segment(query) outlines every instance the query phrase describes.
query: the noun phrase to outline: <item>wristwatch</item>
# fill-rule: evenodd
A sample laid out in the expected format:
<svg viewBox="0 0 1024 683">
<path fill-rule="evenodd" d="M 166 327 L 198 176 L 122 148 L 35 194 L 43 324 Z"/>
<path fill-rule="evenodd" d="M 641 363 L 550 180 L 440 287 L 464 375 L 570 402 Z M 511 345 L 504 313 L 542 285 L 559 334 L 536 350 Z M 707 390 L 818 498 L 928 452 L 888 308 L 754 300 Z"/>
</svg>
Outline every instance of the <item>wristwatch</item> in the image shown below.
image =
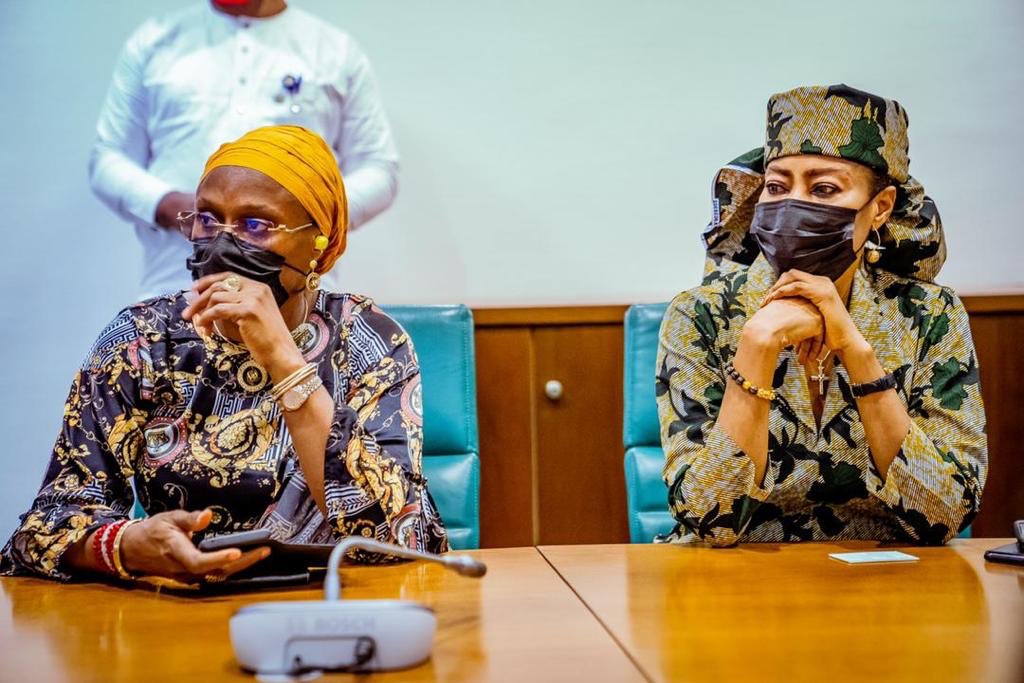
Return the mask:
<svg viewBox="0 0 1024 683">
<path fill-rule="evenodd" d="M 283 410 L 287 412 L 292 412 L 301 408 L 311 395 L 324 384 L 319 376 L 314 374 L 310 378 L 290 389 L 280 398 L 280 404 Z"/>
<path fill-rule="evenodd" d="M 860 384 L 852 384 L 851 389 L 854 396 L 858 398 L 890 389 L 895 389 L 897 384 L 894 373 L 890 372 L 878 379 L 871 382 Z"/>
</svg>

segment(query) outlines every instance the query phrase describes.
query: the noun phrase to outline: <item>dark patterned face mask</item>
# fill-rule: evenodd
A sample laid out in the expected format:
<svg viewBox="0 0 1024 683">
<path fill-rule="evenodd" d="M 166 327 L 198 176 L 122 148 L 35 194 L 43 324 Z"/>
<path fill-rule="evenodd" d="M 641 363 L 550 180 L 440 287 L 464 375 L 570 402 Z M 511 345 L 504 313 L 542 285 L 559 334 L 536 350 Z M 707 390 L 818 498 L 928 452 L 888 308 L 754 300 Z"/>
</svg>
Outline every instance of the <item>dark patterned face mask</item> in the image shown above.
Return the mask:
<svg viewBox="0 0 1024 683">
<path fill-rule="evenodd" d="M 234 234 L 225 230 L 210 239 L 196 240 L 193 244 L 194 255 L 186 259 L 186 264 L 192 274 L 193 281 L 214 273 L 232 272 L 269 286 L 279 307 L 289 298 L 289 293 L 281 282 L 280 277 L 283 267 L 287 267 L 305 276 L 303 272 L 287 263 L 284 257 L 274 252 L 257 247 L 237 238 Z"/>
<path fill-rule="evenodd" d="M 837 280 L 855 260 L 854 239 L 855 219 L 860 210 L 793 199 L 785 199 L 778 201 L 757 203 L 750 229 L 766 259 L 778 275 L 792 269 Z"/>
</svg>

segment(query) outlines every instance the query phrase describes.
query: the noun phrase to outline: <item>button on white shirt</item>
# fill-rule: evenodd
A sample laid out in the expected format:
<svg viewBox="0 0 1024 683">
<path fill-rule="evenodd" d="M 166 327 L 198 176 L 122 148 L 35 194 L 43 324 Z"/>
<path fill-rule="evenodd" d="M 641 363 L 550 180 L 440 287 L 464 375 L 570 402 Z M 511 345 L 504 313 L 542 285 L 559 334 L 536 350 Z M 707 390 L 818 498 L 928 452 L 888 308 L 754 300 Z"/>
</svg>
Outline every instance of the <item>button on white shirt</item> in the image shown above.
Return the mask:
<svg viewBox="0 0 1024 683">
<path fill-rule="evenodd" d="M 153 225 L 158 200 L 170 191 L 194 192 L 207 157 L 221 145 L 257 127 L 278 124 L 297 124 L 318 132 L 334 149 L 347 189 L 350 229 L 357 227 L 390 206 L 397 191 L 398 158 L 367 58 L 347 34 L 302 10 L 291 7 L 270 18 L 234 17 L 219 13 L 206 2 L 165 17 L 148 20 L 126 41 L 97 124 L 97 138 L 90 162 L 90 180 L 95 194 L 116 213 L 133 223 L 143 251 L 142 298 L 189 288 L 192 279 L 184 264 L 193 249 L 182 234 Z M 302 78 L 298 91 L 290 92 L 284 85 L 286 77 Z M 325 288 L 341 289 L 333 272 L 324 277 Z"/>
</svg>

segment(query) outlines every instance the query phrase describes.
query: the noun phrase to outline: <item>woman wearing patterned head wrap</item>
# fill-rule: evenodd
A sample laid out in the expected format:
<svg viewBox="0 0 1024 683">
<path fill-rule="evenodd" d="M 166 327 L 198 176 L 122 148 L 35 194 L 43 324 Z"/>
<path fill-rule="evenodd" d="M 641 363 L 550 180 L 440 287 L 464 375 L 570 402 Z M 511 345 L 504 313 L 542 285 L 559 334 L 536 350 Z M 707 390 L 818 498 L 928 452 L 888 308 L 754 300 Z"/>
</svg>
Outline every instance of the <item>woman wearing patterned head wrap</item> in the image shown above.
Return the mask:
<svg viewBox="0 0 1024 683">
<path fill-rule="evenodd" d="M 860 538 L 942 544 L 970 523 L 978 509 L 987 469 L 986 439 L 977 365 L 966 312 L 953 290 L 932 283 L 946 256 L 942 228 L 935 206 L 908 172 L 907 114 L 897 102 L 843 86 L 797 88 L 769 100 L 766 144 L 733 161 L 716 175 L 712 222 L 704 236 L 708 254 L 703 285 L 678 295 L 669 307 L 661 328 L 657 388 L 670 505 L 678 524 L 669 540 L 702 539 L 714 544 Z"/>
<path fill-rule="evenodd" d="M 92 571 L 128 577 L 143 574 L 186 580 L 220 580 L 263 559 L 268 550 L 200 552 L 194 544 L 204 535 L 267 527 L 275 539 L 304 543 L 329 542 L 354 533 L 439 553 L 447 548 L 446 532 L 421 475 L 420 375 L 412 344 L 405 331 L 365 297 L 318 290 L 319 275 L 329 270 L 345 248 L 347 217 L 344 187 L 331 151 L 319 136 L 296 126 L 259 128 L 222 147 L 209 159 L 197 191 L 195 211 L 180 216 L 183 230 L 194 243 L 192 291 L 148 300 L 125 309 L 102 333 L 73 383 L 60 433 L 40 493 L 0 556 L 2 573 L 35 573 L 60 579 Z M 128 524 L 134 487 L 148 518 Z"/>
</svg>

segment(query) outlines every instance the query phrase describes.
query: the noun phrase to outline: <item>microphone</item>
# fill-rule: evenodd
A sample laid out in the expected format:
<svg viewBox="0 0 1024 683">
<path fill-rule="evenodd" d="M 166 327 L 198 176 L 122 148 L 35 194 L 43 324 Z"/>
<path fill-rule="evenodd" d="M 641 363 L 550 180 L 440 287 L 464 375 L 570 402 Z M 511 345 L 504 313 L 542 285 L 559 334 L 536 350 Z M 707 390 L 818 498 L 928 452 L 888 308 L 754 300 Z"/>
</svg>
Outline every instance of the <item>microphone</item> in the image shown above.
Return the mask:
<svg viewBox="0 0 1024 683">
<path fill-rule="evenodd" d="M 454 555 L 446 559 L 446 565 L 461 575 L 466 577 L 477 578 L 485 576 L 487 569 L 485 564 L 471 557 L 464 555 Z"/>
<path fill-rule="evenodd" d="M 330 555 L 324 585 L 325 601 L 341 600 L 339 569 L 344 556 L 352 549 L 358 549 L 405 559 L 422 560 L 443 565 L 463 576 L 478 578 L 486 575 L 486 564 L 466 555 L 440 555 L 416 550 L 363 537 L 351 536 L 341 541 L 335 546 Z"/>
</svg>

